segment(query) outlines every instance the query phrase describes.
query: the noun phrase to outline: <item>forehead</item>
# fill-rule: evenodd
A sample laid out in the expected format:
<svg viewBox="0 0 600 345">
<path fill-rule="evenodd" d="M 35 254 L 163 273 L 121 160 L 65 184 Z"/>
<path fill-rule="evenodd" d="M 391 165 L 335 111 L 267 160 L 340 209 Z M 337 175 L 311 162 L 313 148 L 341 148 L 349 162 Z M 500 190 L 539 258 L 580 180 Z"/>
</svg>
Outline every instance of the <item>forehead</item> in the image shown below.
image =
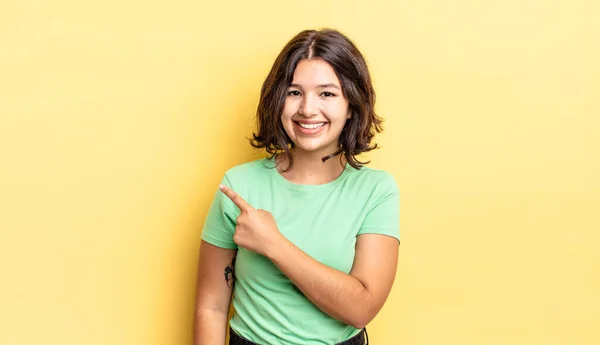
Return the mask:
<svg viewBox="0 0 600 345">
<path fill-rule="evenodd" d="M 292 83 L 308 87 L 325 84 L 335 84 L 339 86 L 341 85 L 332 66 L 324 60 L 317 58 L 313 59 L 303 59 L 298 63 L 294 72 Z"/>
</svg>

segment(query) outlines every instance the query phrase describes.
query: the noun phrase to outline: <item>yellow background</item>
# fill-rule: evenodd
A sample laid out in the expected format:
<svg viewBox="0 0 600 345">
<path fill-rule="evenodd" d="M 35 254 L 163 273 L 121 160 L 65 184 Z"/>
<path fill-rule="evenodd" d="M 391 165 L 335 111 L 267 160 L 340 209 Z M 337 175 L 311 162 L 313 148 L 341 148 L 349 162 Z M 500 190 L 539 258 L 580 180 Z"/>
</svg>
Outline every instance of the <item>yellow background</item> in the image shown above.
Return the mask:
<svg viewBox="0 0 600 345">
<path fill-rule="evenodd" d="M 386 132 L 377 138 L 383 149 L 370 155 L 373 167 L 386 169 L 396 177 L 402 190 L 402 245 L 396 284 L 386 306 L 368 329 L 373 344 L 545 344 L 600 344 L 600 2 L 592 0 L 553 1 L 531 0 L 483 1 L 249 1 L 228 2 L 179 0 L 164 2 L 107 0 L 103 2 L 11 0 L 0 3 L 0 345 L 190 344 L 197 259 L 201 225 L 222 174 L 229 167 L 261 156 L 247 144 L 261 83 L 281 47 L 303 28 L 334 27 L 350 35 L 370 62 L 378 97 L 377 110 L 386 120 Z"/>
</svg>

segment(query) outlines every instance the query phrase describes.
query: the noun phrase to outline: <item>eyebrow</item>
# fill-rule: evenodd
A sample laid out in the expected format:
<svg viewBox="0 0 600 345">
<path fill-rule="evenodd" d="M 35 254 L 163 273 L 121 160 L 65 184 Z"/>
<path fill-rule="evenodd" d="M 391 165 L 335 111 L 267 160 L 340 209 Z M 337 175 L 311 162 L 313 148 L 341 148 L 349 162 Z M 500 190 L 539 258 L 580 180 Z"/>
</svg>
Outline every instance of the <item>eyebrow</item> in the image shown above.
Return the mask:
<svg viewBox="0 0 600 345">
<path fill-rule="evenodd" d="M 317 88 L 335 88 L 339 90 L 341 88 L 337 85 L 332 83 L 327 83 L 329 84 L 323 84 L 317 85 Z M 291 84 L 290 87 L 294 87 L 302 89 L 302 86 L 298 84 Z"/>
</svg>

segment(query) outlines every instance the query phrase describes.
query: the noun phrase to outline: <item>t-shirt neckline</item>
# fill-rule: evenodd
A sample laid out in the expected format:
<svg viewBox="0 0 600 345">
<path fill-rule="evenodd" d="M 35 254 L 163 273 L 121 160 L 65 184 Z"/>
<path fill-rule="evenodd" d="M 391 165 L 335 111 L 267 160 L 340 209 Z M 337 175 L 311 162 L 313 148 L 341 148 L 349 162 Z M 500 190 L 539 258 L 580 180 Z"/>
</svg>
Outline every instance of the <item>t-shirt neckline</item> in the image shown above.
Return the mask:
<svg viewBox="0 0 600 345">
<path fill-rule="evenodd" d="M 332 188 L 343 181 L 350 173 L 353 167 L 346 163 L 343 171 L 337 178 L 330 182 L 323 184 L 311 185 L 313 184 L 299 184 L 291 182 L 281 175 L 276 166 L 275 157 L 277 156 L 274 156 L 270 158 L 265 158 L 269 163 L 268 169 L 272 171 L 273 177 L 277 184 L 290 189 L 306 191 L 320 191 Z"/>
</svg>

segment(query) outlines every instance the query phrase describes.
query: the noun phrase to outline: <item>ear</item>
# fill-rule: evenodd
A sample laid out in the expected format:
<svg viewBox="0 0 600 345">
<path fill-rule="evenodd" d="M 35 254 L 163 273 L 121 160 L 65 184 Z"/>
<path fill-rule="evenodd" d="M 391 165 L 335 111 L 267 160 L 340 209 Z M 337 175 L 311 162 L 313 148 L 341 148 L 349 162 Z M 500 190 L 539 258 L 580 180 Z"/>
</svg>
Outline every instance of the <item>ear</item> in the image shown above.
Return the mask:
<svg viewBox="0 0 600 345">
<path fill-rule="evenodd" d="M 352 117 L 352 112 L 353 111 L 349 110 L 347 115 L 347 119 L 351 119 Z"/>
</svg>

